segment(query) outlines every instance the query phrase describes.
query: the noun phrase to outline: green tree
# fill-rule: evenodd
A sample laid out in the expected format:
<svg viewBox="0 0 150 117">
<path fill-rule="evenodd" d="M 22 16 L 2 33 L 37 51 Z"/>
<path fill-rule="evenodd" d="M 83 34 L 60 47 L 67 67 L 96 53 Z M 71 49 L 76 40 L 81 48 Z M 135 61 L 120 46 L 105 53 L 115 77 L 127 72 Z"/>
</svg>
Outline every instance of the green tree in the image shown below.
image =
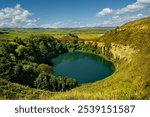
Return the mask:
<svg viewBox="0 0 150 117">
<path fill-rule="evenodd" d="M 42 40 L 39 44 L 39 48 L 42 55 L 45 56 L 49 53 L 48 52 L 47 48 Z"/>
<path fill-rule="evenodd" d="M 12 53 L 10 53 L 10 61 L 15 62 L 17 60 L 14 54 Z"/>
<path fill-rule="evenodd" d="M 50 89 L 49 90 L 53 91 L 57 91 L 58 89 L 58 82 L 56 77 L 55 76 L 51 76 L 50 80 L 49 78 L 50 85 Z"/>
<path fill-rule="evenodd" d="M 37 68 L 37 70 L 39 73 L 43 72 L 48 73 L 48 74 L 53 72 L 53 71 L 52 67 L 47 64 L 39 64 Z"/>
<path fill-rule="evenodd" d="M 78 86 L 78 84 L 76 80 L 75 79 L 67 78 L 66 79 L 66 89 L 68 90 L 73 88 L 77 86 Z"/>
<path fill-rule="evenodd" d="M 57 82 L 58 84 L 57 87 L 58 85 L 57 90 L 60 91 L 65 91 L 65 82 L 64 78 L 63 78 L 59 76 L 58 78 L 57 76 Z"/>
<path fill-rule="evenodd" d="M 24 57 L 25 53 L 27 52 L 27 48 L 25 46 L 21 45 L 19 45 L 15 51 L 18 55 L 18 56 L 23 57 Z"/>
<path fill-rule="evenodd" d="M 49 80 L 50 76 L 47 74 L 43 72 L 40 74 L 39 75 L 34 82 L 34 86 L 39 89 L 47 89 L 48 90 L 50 85 Z"/>
</svg>

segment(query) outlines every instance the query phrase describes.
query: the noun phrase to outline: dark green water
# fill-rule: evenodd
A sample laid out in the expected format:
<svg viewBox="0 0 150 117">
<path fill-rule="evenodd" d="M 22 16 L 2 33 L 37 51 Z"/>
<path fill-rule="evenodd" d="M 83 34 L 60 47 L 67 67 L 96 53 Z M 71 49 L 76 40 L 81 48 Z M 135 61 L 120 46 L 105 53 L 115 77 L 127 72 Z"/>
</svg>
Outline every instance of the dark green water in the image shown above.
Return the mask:
<svg viewBox="0 0 150 117">
<path fill-rule="evenodd" d="M 114 64 L 113 66 L 112 62 L 108 61 L 101 57 L 94 54 L 85 53 L 81 52 L 70 52 L 68 53 L 67 53 L 60 55 L 52 60 L 53 65 L 54 73 L 56 76 L 64 76 L 74 78 L 80 83 L 85 83 L 92 82 L 103 79 L 110 75 L 114 72 Z"/>
</svg>

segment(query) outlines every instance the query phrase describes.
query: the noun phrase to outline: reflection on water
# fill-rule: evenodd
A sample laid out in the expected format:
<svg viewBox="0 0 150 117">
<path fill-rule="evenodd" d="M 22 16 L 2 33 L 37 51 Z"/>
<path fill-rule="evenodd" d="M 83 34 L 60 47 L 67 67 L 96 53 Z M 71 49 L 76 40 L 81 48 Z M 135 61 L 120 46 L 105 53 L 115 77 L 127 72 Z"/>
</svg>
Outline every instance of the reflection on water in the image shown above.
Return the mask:
<svg viewBox="0 0 150 117">
<path fill-rule="evenodd" d="M 71 52 L 67 53 L 60 55 L 52 60 L 54 72 L 55 75 L 60 76 L 58 75 L 74 78 L 80 83 L 83 83 L 94 82 L 94 81 L 103 79 L 108 76 L 112 74 L 114 71 L 114 64 L 113 66 L 112 62 L 106 60 L 102 57 L 98 56 L 94 54 L 85 53 L 79 52 Z"/>
</svg>

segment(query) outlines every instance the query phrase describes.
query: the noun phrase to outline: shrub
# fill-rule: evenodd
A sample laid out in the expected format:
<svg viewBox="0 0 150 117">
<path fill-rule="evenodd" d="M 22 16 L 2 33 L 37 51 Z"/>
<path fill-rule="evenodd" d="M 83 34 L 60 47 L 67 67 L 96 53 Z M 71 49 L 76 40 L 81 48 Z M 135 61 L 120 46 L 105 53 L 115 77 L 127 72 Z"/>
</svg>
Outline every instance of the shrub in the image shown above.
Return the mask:
<svg viewBox="0 0 150 117">
<path fill-rule="evenodd" d="M 47 64 L 39 64 L 37 70 L 39 73 L 44 72 L 50 74 L 48 73 L 52 73 L 53 70 L 52 67 Z"/>
<path fill-rule="evenodd" d="M 43 72 L 36 78 L 36 80 L 34 82 L 34 86 L 39 89 L 47 89 L 48 91 L 49 87 L 49 83 L 50 85 L 49 80 L 50 76 L 47 74 Z"/>
</svg>

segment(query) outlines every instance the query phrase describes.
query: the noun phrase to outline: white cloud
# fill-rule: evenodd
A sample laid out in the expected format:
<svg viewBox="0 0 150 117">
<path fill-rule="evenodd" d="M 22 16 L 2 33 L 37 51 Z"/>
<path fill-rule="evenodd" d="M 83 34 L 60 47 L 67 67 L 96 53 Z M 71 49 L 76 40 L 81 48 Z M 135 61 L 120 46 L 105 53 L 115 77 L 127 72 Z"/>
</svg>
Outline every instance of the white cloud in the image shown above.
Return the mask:
<svg viewBox="0 0 150 117">
<path fill-rule="evenodd" d="M 109 8 L 104 8 L 103 10 L 96 14 L 98 15 L 95 16 L 99 17 L 109 15 L 113 13 L 113 10 Z"/>
<path fill-rule="evenodd" d="M 150 0 L 138 0 L 134 3 L 130 4 L 125 7 L 118 9 L 114 10 L 110 8 L 105 8 L 98 13 L 97 14 L 96 16 L 104 16 L 112 14 L 118 15 L 128 13 L 130 13 L 142 10 L 150 6 Z"/>
<path fill-rule="evenodd" d="M 133 15 L 130 14 L 130 15 L 119 16 L 117 15 L 110 18 L 104 21 L 101 25 L 106 26 L 119 26 L 127 22 L 128 22 L 142 18 L 147 16 L 140 13 L 139 14 Z"/>
<path fill-rule="evenodd" d="M 142 18 L 146 17 L 150 15 L 150 0 L 136 0 L 135 2 L 126 6 L 122 8 L 116 9 L 111 9 L 111 11 L 113 11 L 105 14 L 104 9 L 109 9 L 111 8 L 105 8 L 96 15 L 100 14 L 99 15 L 99 16 L 103 16 L 110 15 L 108 18 L 108 16 L 103 18 L 102 20 L 100 19 L 102 22 L 98 25 L 101 26 L 119 26 L 127 22 L 128 22 Z"/>
<path fill-rule="evenodd" d="M 60 22 L 54 22 L 56 23 L 46 24 L 41 25 L 41 28 L 63 28 L 68 27 L 68 23 Z"/>
<path fill-rule="evenodd" d="M 19 4 L 18 4 L 13 8 L 8 8 L 0 9 L 0 28 L 7 27 L 11 28 L 16 27 L 23 27 L 30 26 L 34 25 L 37 21 L 36 19 L 31 19 L 28 17 L 32 15 L 29 11 L 22 8 L 21 9 L 21 5 Z"/>
<path fill-rule="evenodd" d="M 73 21 L 67 21 L 63 22 L 59 21 L 59 22 L 50 23 L 48 24 L 44 24 L 39 27 L 44 28 L 73 28 L 80 27 L 84 27 L 86 26 L 81 23 L 82 22 L 75 21 L 71 22 Z"/>
<path fill-rule="evenodd" d="M 122 14 L 131 12 L 135 12 L 143 9 L 147 7 L 149 5 L 145 4 L 144 4 L 140 2 L 136 2 L 134 3 L 126 6 L 126 7 L 119 9 L 116 10 L 115 14 Z"/>
<path fill-rule="evenodd" d="M 150 3 L 150 0 L 137 0 L 137 2 L 144 3 Z"/>
<path fill-rule="evenodd" d="M 15 7 L 16 9 L 20 9 L 21 5 L 19 4 L 18 3 Z"/>
<path fill-rule="evenodd" d="M 142 19 L 143 15 L 144 14 L 139 13 L 138 15 L 137 13 L 137 17 L 141 17 Z"/>
</svg>

